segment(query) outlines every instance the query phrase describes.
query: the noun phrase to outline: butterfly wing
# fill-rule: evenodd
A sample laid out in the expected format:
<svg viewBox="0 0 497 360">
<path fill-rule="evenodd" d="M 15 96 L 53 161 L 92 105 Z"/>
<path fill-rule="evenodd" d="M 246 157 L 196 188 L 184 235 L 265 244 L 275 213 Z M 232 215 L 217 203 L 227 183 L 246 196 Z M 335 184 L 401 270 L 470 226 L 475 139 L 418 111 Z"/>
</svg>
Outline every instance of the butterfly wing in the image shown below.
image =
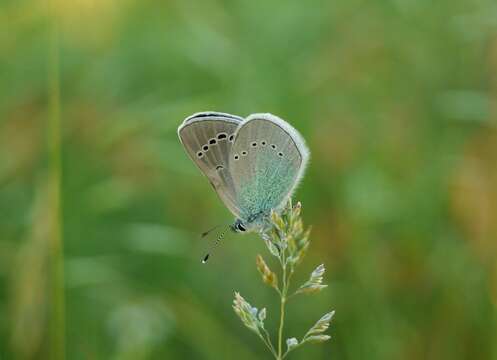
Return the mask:
<svg viewBox="0 0 497 360">
<path fill-rule="evenodd" d="M 189 156 L 202 172 L 209 180 L 223 202 L 227 207 L 235 216 L 239 216 L 239 208 L 237 205 L 237 199 L 235 195 L 233 181 L 229 169 L 229 156 L 233 144 L 235 131 L 243 119 L 237 116 L 218 112 L 201 112 L 193 115 L 185 119 L 178 129 L 178 135 Z"/>
<path fill-rule="evenodd" d="M 255 217 L 262 213 L 266 213 L 272 209 L 280 209 L 292 194 L 303 175 L 309 158 L 309 151 L 301 135 L 290 125 L 283 120 L 270 114 L 253 114 L 242 123 L 237 130 L 229 162 L 230 170 L 233 181 L 236 196 L 242 219 L 250 221 L 251 217 Z"/>
</svg>

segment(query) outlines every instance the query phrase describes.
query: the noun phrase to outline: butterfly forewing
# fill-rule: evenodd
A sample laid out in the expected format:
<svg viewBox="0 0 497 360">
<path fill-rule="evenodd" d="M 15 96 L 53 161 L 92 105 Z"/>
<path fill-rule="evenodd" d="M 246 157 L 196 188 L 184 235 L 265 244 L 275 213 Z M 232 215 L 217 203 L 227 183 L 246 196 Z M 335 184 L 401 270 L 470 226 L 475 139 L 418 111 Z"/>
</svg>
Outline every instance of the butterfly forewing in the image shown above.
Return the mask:
<svg viewBox="0 0 497 360">
<path fill-rule="evenodd" d="M 234 187 L 234 192 L 242 219 L 248 220 L 272 209 L 279 209 L 288 200 L 302 176 L 309 156 L 309 152 L 300 134 L 286 122 L 270 114 L 255 114 L 248 117 L 238 128 L 229 160 L 229 165 Z"/>
<path fill-rule="evenodd" d="M 235 216 L 239 216 L 240 211 L 235 193 L 233 181 L 229 169 L 229 158 L 236 130 L 243 119 L 237 116 L 223 113 L 211 112 L 196 113 L 185 120 L 178 130 L 179 137 L 189 156 L 206 176 L 222 200 L 228 208 Z"/>
</svg>

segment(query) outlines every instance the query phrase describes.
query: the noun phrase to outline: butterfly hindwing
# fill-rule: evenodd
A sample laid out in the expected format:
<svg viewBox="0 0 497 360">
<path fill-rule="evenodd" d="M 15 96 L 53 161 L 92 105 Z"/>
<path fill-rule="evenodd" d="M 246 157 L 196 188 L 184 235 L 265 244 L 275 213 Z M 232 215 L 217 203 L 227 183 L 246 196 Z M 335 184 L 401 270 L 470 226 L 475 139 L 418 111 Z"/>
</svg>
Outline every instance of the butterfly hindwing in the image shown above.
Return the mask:
<svg viewBox="0 0 497 360">
<path fill-rule="evenodd" d="M 239 216 L 239 208 L 232 178 L 229 169 L 229 156 L 233 144 L 235 131 L 243 120 L 242 118 L 237 116 L 223 113 L 213 112 L 197 113 L 185 119 L 183 123 L 178 129 L 178 134 L 182 143 L 190 157 L 208 179 L 224 203 L 235 216 Z"/>
<path fill-rule="evenodd" d="M 277 117 L 270 114 L 253 114 L 242 123 L 237 130 L 229 162 L 229 166 L 233 182 L 235 195 L 242 219 L 250 221 L 250 217 L 255 217 L 262 213 L 266 213 L 273 209 L 278 209 L 284 205 L 293 192 L 303 175 L 309 156 L 309 152 L 300 134 L 286 122 Z"/>
</svg>

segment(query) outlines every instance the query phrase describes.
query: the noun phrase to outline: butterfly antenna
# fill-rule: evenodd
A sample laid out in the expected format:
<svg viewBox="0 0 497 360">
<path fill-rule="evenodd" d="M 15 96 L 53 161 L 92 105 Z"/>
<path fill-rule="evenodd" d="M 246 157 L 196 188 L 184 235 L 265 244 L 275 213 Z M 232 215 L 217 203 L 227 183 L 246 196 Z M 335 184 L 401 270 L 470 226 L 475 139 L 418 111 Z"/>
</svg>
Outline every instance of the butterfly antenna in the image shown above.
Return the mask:
<svg viewBox="0 0 497 360">
<path fill-rule="evenodd" d="M 222 226 L 223 226 L 222 224 L 220 225 L 215 226 L 210 229 L 206 231 L 201 234 L 201 239 L 205 238 L 208 235 L 213 231 L 217 229 Z"/>
<path fill-rule="evenodd" d="M 202 262 L 203 264 L 207 263 L 208 260 L 211 254 L 215 247 L 217 247 L 220 242 L 224 237 L 226 232 L 226 230 L 225 230 L 221 232 L 221 233 L 218 237 L 215 242 L 212 246 L 209 252 L 203 257 Z M 216 228 L 219 227 L 218 225 Z"/>
</svg>

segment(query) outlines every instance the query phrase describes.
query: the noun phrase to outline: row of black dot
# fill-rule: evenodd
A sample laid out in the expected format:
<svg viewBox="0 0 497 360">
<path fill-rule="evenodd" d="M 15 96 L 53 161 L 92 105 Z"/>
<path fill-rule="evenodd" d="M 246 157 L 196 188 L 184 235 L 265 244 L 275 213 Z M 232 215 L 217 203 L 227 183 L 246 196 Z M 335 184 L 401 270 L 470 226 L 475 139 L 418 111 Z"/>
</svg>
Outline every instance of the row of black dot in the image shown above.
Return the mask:
<svg viewBox="0 0 497 360">
<path fill-rule="evenodd" d="M 241 157 L 237 154 L 234 155 L 234 160 L 239 160 L 240 158 Z M 251 145 L 254 148 L 258 146 L 257 142 L 252 142 Z M 275 150 L 277 149 L 277 145 L 273 144 L 270 145 L 273 150 Z M 245 156 L 249 153 L 246 151 L 242 151 L 240 155 Z M 262 141 L 261 144 L 261 146 L 265 146 L 267 145 L 266 141 Z M 285 155 L 281 152 L 278 152 L 278 156 L 282 157 Z"/>
<path fill-rule="evenodd" d="M 217 135 L 217 139 L 213 138 L 209 140 L 209 144 L 203 145 L 202 150 L 197 153 L 197 158 L 202 158 L 205 152 L 209 150 L 209 145 L 215 145 L 219 141 L 225 140 L 227 138 L 232 143 L 234 139 L 234 133 L 229 136 L 225 133 L 221 133 Z M 216 166 L 216 170 L 221 170 L 225 168 L 221 165 Z M 248 155 L 248 151 L 242 151 L 240 155 L 244 156 Z M 252 142 L 251 145 L 254 148 L 258 146 L 257 142 Z M 240 156 L 237 154 L 234 155 L 234 160 L 239 160 Z M 276 151 L 277 145 L 271 144 L 271 148 Z M 266 146 L 268 142 L 262 141 L 260 146 Z M 283 157 L 285 155 L 281 152 L 277 152 L 279 157 Z"/>
<path fill-rule="evenodd" d="M 228 137 L 229 136 L 225 133 L 220 133 L 217 135 L 217 139 L 215 138 L 210 139 L 208 144 L 203 145 L 202 148 L 203 151 L 199 151 L 197 154 L 198 159 L 199 158 L 202 158 L 205 152 L 209 150 L 209 145 L 216 145 L 218 141 L 221 141 L 226 139 L 227 138 L 231 142 L 233 142 L 234 138 L 234 134 L 232 134 Z"/>
</svg>

